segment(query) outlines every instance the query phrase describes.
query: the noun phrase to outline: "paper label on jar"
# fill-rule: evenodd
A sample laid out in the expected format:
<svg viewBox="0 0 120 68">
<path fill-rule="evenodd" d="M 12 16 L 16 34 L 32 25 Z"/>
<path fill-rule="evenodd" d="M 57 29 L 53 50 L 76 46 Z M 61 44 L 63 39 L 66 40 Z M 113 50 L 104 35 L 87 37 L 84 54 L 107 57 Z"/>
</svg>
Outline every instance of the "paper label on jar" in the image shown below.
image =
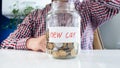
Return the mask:
<svg viewBox="0 0 120 68">
<path fill-rule="evenodd" d="M 49 42 L 63 43 L 75 42 L 80 43 L 80 28 L 76 27 L 51 27 L 47 28 L 49 29 Z"/>
</svg>

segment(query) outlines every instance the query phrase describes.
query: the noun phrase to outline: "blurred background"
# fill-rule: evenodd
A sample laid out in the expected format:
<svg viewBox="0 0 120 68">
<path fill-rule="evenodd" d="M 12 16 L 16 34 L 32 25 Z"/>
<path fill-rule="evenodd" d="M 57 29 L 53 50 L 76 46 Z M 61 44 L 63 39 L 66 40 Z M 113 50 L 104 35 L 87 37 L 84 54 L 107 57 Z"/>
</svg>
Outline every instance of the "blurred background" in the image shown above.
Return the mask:
<svg viewBox="0 0 120 68">
<path fill-rule="evenodd" d="M 9 23 L 9 19 L 2 15 L 2 0 L 0 0 L 0 25 L 6 24 Z M 0 27 L 0 42 L 6 38 L 9 34 L 11 31 L 6 34 L 7 29 L 5 30 L 2 29 L 2 27 Z"/>
<path fill-rule="evenodd" d="M 21 22 L 28 13 L 36 9 L 41 9 L 47 4 L 51 2 L 51 0 L 0 0 L 0 42 L 2 41 L 6 38 L 7 38 L 8 35 L 16 29 L 17 24 L 21 23 Z M 103 44 L 104 48 L 107 49 L 120 49 L 120 13 L 117 15 L 112 19 L 103 25 L 100 26 L 99 30 Z"/>
<path fill-rule="evenodd" d="M 0 0 L 0 42 L 1 42 L 6 38 L 8 37 L 10 33 L 14 31 L 16 29 L 17 25 L 21 23 L 25 16 L 36 9 L 42 9 L 46 6 L 45 5 L 50 3 L 52 1 L 50 0 Z"/>
</svg>

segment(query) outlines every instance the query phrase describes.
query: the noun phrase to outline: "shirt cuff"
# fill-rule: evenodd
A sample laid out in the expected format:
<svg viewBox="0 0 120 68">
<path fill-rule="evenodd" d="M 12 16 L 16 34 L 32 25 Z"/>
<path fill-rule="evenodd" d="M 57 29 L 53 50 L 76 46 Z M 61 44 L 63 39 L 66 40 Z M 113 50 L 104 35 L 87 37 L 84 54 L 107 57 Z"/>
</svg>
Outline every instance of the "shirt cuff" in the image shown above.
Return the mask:
<svg viewBox="0 0 120 68">
<path fill-rule="evenodd" d="M 28 50 L 26 45 L 26 41 L 30 38 L 28 37 L 29 38 L 24 38 L 17 41 L 17 44 L 15 48 L 17 50 Z"/>
</svg>

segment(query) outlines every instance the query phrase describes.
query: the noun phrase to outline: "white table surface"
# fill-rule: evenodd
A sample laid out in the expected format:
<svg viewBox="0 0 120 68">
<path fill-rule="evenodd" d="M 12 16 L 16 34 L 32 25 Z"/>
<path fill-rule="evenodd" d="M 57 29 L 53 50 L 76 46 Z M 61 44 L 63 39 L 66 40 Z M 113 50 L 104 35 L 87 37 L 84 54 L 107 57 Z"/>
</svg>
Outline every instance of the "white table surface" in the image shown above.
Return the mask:
<svg viewBox="0 0 120 68">
<path fill-rule="evenodd" d="M 77 57 L 73 59 L 63 59 L 65 60 L 53 59 L 53 58 L 48 56 L 48 54 L 39 52 L 28 51 L 16 50 L 0 50 L 0 68 L 120 68 L 120 51 L 118 50 L 103 50 L 87 51 L 81 51 Z"/>
</svg>

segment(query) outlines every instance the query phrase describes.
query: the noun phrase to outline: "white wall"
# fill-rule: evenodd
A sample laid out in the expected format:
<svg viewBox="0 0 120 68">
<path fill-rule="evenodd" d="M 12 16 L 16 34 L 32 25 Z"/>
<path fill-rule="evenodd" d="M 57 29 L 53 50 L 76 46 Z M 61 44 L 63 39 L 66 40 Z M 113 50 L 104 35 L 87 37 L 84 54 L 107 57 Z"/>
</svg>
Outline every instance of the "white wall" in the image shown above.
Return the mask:
<svg viewBox="0 0 120 68">
<path fill-rule="evenodd" d="M 100 32 L 102 37 L 103 43 L 105 48 L 116 49 L 120 49 L 120 13 L 117 15 L 112 19 L 100 27 Z"/>
</svg>

